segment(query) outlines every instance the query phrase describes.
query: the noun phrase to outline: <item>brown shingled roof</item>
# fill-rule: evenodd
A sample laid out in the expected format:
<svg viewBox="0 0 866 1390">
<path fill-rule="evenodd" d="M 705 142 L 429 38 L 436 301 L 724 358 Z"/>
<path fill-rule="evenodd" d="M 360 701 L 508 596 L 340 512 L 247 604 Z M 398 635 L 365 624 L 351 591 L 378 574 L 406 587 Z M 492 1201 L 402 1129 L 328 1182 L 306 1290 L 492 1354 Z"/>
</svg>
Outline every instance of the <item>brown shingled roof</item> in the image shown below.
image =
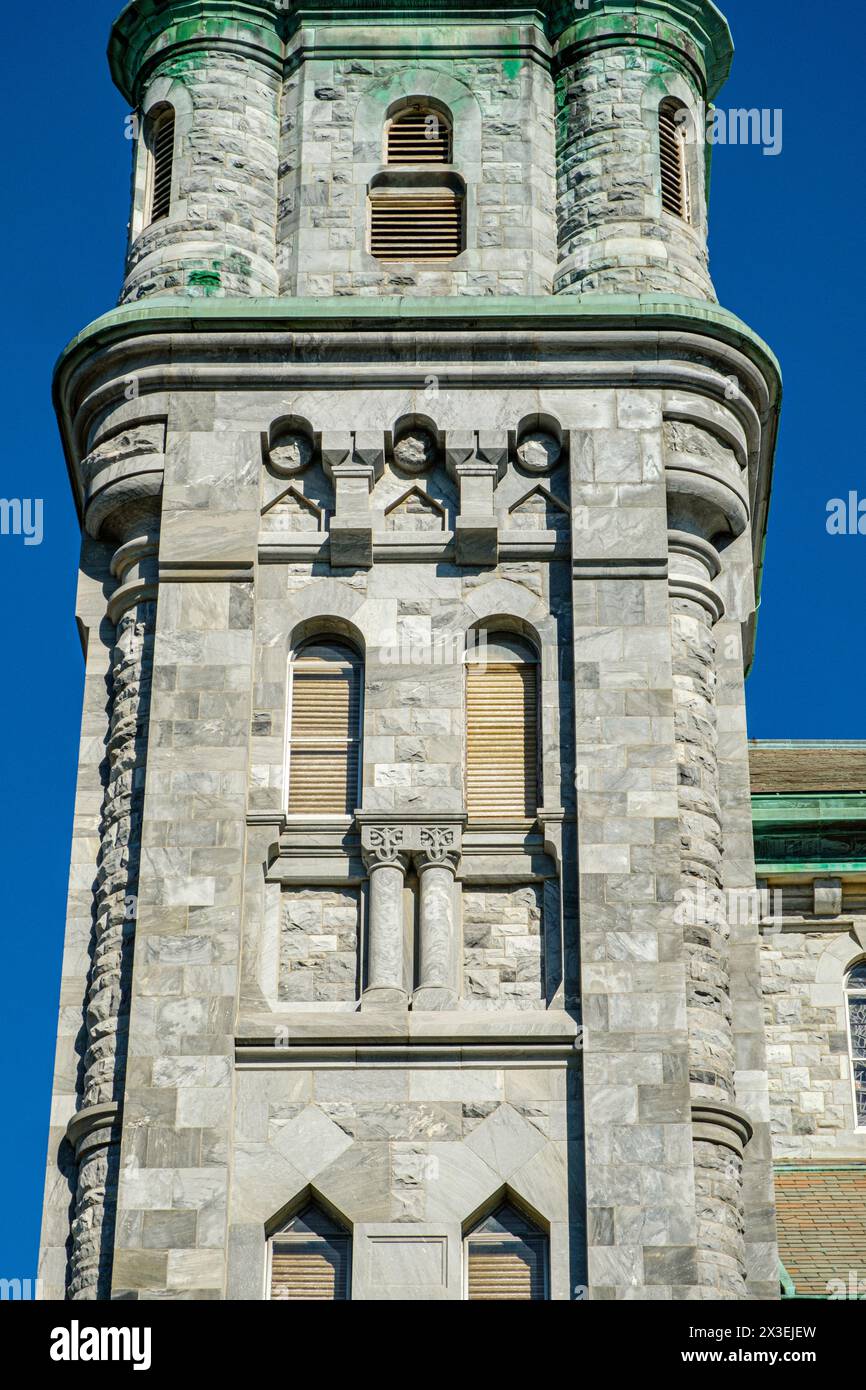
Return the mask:
<svg viewBox="0 0 866 1390">
<path fill-rule="evenodd" d="M 779 745 L 752 743 L 749 748 L 752 794 L 766 793 L 855 792 L 866 791 L 866 745 L 813 745 L 805 744 Z"/>
<path fill-rule="evenodd" d="M 775 1177 L 779 1247 L 780 1258 L 795 1286 L 796 1294 L 811 1294 L 825 1297 L 835 1291 L 827 1285 L 837 1279 L 847 1285 L 852 1270 L 857 1281 L 866 1280 L 866 1165 L 816 1164 L 777 1169 Z"/>
</svg>

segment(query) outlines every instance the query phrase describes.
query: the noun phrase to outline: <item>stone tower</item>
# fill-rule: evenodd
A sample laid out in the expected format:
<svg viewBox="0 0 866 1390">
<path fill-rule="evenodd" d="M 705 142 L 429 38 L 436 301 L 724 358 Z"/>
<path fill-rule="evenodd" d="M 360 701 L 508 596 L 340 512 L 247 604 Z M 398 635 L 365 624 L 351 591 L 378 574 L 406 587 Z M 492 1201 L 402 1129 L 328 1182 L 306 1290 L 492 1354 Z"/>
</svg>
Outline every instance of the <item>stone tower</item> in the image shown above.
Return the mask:
<svg viewBox="0 0 866 1390">
<path fill-rule="evenodd" d="M 133 204 L 121 302 L 69 345 L 57 369 L 56 403 L 83 531 L 78 612 L 87 664 L 41 1272 L 49 1298 L 468 1298 L 733 1299 L 778 1293 L 756 926 L 729 922 L 729 893 L 755 887 L 743 686 L 752 638 L 780 391 L 773 355 L 745 325 L 717 305 L 708 272 L 705 117 L 731 63 L 730 32 L 711 0 L 612 0 L 589 5 L 349 0 L 334 13 L 290 0 L 131 0 L 110 37 L 111 73 L 135 113 Z"/>
</svg>

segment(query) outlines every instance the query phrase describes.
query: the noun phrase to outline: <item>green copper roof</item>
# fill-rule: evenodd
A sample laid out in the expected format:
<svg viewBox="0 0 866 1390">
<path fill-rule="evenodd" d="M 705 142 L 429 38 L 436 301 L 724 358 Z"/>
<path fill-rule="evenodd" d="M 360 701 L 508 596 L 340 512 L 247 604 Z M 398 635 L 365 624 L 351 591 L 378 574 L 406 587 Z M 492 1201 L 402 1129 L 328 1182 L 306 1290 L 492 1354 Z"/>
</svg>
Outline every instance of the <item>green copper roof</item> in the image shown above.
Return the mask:
<svg viewBox="0 0 866 1390">
<path fill-rule="evenodd" d="M 130 103 L 137 104 L 139 79 L 143 65 L 174 45 L 230 44 L 255 52 L 260 59 L 281 63 L 284 43 L 302 22 L 317 28 L 333 26 L 363 27 L 366 43 L 375 48 L 377 26 L 407 26 L 444 31 L 450 47 L 459 46 L 463 34 L 484 24 L 500 25 L 513 43 L 517 27 L 534 23 L 563 48 L 610 43 L 645 43 L 685 53 L 694 67 L 700 70 L 709 100 L 718 92 L 730 69 L 733 47 L 727 22 L 711 0 L 591 0 L 587 10 L 577 9 L 573 0 L 502 0 L 494 5 L 488 0 L 343 0 L 334 7 L 308 0 L 130 0 L 113 27 L 108 50 L 113 78 Z"/>
</svg>

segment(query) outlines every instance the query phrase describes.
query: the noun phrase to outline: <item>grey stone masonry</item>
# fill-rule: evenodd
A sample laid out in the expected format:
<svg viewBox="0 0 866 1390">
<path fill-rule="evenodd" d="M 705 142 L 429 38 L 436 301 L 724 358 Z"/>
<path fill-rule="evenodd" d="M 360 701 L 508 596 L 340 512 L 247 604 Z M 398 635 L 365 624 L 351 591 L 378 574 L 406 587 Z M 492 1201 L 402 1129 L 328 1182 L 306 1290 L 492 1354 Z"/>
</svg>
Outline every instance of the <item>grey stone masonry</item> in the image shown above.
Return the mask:
<svg viewBox="0 0 866 1390">
<path fill-rule="evenodd" d="M 731 57 L 726 25 L 703 0 L 668 0 L 659 15 L 633 0 L 540 15 L 458 9 L 322 14 L 272 0 L 133 0 L 112 33 L 112 73 L 142 119 L 168 103 L 175 113 L 170 211 L 147 227 L 153 152 L 139 143 L 125 304 L 78 336 L 59 363 L 55 396 L 83 530 L 79 616 L 88 637 L 86 694 L 40 1269 L 51 1299 L 267 1300 L 274 1243 L 299 1209 L 315 1201 L 347 1230 L 353 1300 L 454 1301 L 470 1296 L 469 1237 L 505 1201 L 537 1229 L 550 1300 L 706 1300 L 776 1295 L 766 1059 L 757 980 L 759 924 L 732 925 L 724 913 L 727 888 L 754 886 L 742 689 L 781 389 L 772 355 L 744 325 L 709 302 L 699 149 L 691 150 L 692 222 L 659 208 L 658 103 L 675 96 L 698 122 Z M 370 197 L 425 187 L 431 168 L 385 163 L 387 121 L 416 104 L 448 121 L 453 143 L 437 187 L 460 191 L 465 247 L 450 261 L 393 262 L 370 254 Z M 805 980 L 787 950 L 764 937 L 782 1027 L 796 1009 L 827 1038 L 773 1054 L 775 1120 L 799 1143 L 805 1114 L 839 1116 L 842 1076 L 825 1071 L 840 1031 L 841 946 L 828 1005 L 823 960 Z M 825 890 L 823 921 L 845 895 Z"/>
</svg>

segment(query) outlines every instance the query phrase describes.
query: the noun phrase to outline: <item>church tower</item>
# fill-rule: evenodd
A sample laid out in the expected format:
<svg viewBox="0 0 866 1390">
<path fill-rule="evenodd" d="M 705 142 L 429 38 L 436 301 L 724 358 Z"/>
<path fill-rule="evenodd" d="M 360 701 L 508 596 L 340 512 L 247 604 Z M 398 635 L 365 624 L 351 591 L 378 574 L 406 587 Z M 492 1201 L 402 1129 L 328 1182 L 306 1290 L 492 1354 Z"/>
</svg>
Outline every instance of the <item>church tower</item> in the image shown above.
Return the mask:
<svg viewBox="0 0 866 1390">
<path fill-rule="evenodd" d="M 476 5 L 473 0 L 347 0 L 335 11 L 291 0 L 131 0 L 111 32 L 110 71 L 134 113 L 134 170 L 128 256 L 120 303 L 72 341 L 57 367 L 55 399 L 83 530 L 78 605 L 86 678 L 41 1270 L 46 1297 L 82 1299 L 740 1299 L 779 1292 L 756 923 L 730 919 L 729 897 L 755 887 L 743 680 L 750 656 L 780 393 L 776 361 L 754 332 L 717 304 L 708 268 L 706 114 L 731 65 L 730 31 L 711 0 Z"/>
</svg>

